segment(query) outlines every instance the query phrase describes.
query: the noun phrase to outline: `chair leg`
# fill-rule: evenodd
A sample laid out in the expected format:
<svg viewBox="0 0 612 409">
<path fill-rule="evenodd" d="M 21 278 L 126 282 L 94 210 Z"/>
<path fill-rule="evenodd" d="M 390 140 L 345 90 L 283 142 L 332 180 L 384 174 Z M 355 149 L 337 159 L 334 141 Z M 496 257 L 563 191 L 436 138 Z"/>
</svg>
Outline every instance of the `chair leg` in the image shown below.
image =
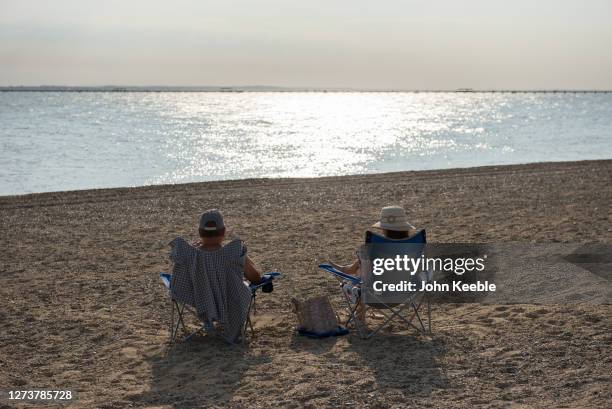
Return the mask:
<svg viewBox="0 0 612 409">
<path fill-rule="evenodd" d="M 246 335 L 249 327 L 251 330 L 251 335 L 254 335 L 254 330 L 250 315 L 251 310 L 252 308 L 255 314 L 255 295 L 253 292 L 247 311 L 246 318 L 243 330 L 243 339 Z"/>
<path fill-rule="evenodd" d="M 427 301 L 428 319 L 428 328 L 430 336 L 432 334 L 431 323 L 431 303 L 429 297 L 427 297 Z"/>
<path fill-rule="evenodd" d="M 421 304 L 420 303 L 418 308 L 417 308 L 417 307 L 413 302 L 412 304 L 412 309 L 413 307 L 415 317 L 417 318 L 421 326 L 422 330 L 423 333 L 427 332 L 426 331 L 425 327 L 422 321 L 418 312 L 418 309 L 419 307 L 420 309 Z"/>
<path fill-rule="evenodd" d="M 249 327 L 251 331 L 251 334 L 254 335 L 254 326 L 253 328 L 252 319 L 251 321 L 250 317 L 247 317 Z"/>
<path fill-rule="evenodd" d="M 353 306 L 349 297 L 342 290 L 347 305 L 347 309 L 349 313 L 349 316 L 345 324 L 346 327 L 348 327 L 352 320 L 359 334 L 360 338 L 365 339 L 368 337 L 365 328 L 365 323 L 361 322 L 361 320 L 356 316 L 357 310 L 362 302 L 361 297 L 358 298 L 356 303 Z"/>
<path fill-rule="evenodd" d="M 201 328 L 197 328 L 197 329 L 184 338 L 184 340 L 185 342 L 189 340 L 196 334 L 201 331 Z"/>
<path fill-rule="evenodd" d="M 182 321 L 179 313 L 179 318 L 176 322 L 176 324 L 173 328 L 171 332 L 171 343 L 174 343 L 176 340 L 178 334 L 179 326 L 180 325 Z M 184 325 L 183 324 L 183 329 L 185 329 Z"/>
<path fill-rule="evenodd" d="M 356 321 L 357 319 L 355 315 L 355 313 L 357 309 L 357 304 L 356 304 L 353 306 L 350 305 L 350 302 L 347 306 L 347 307 L 349 314 L 349 315 L 346 322 L 345 321 L 345 326 L 347 326 L 354 320 Z"/>
<path fill-rule="evenodd" d="M 171 318 L 170 333 L 170 337 L 169 342 L 171 343 L 174 338 L 174 322 L 175 308 L 175 304 L 173 301 L 172 303 Z"/>
<path fill-rule="evenodd" d="M 166 347 L 165 355 L 168 355 L 173 345 L 175 339 L 174 326 L 175 305 L 172 301 L 171 314 L 170 331 L 167 348 Z"/>
<path fill-rule="evenodd" d="M 415 317 L 417 318 L 420 324 L 422 329 L 418 330 L 424 334 L 432 335 L 431 322 L 431 306 L 430 297 L 426 293 L 421 299 L 417 306 L 413 302 L 412 306 L 414 311 L 413 317 L 411 317 L 410 322 Z M 427 310 L 427 329 L 419 313 L 420 308 L 425 303 Z"/>
<path fill-rule="evenodd" d="M 179 325 L 182 320 L 179 308 L 175 300 L 172 300 L 170 329 L 170 333 L 167 347 L 164 355 L 168 355 L 175 344 L 178 331 Z M 177 310 L 178 318 L 175 326 L 175 309 Z"/>
<path fill-rule="evenodd" d="M 414 312 L 413 317 L 411 317 L 411 322 L 415 316 L 420 323 L 421 329 L 416 328 L 424 334 L 431 334 L 431 312 L 429 299 L 427 295 L 423 295 L 418 305 L 414 303 L 412 305 Z M 426 303 L 427 309 L 427 322 L 428 328 L 426 328 L 422 318 L 420 316 L 419 311 L 422 305 Z"/>
<path fill-rule="evenodd" d="M 176 301 L 174 301 L 176 305 L 178 313 L 178 318 L 184 332 L 187 332 L 187 329 L 184 322 L 183 313 L 185 308 L 184 304 L 183 306 L 179 306 Z M 178 324 L 177 327 L 178 329 Z"/>
<path fill-rule="evenodd" d="M 409 298 L 397 308 L 387 307 L 387 310 L 381 309 L 380 312 L 387 318 L 384 322 L 378 325 L 379 326 L 366 337 L 370 338 L 391 322 L 395 318 L 397 318 L 409 326 L 424 334 L 428 333 L 420 316 L 419 310 L 424 301 L 424 297 L 420 298 L 420 302 L 416 303 L 417 296 Z M 402 315 L 403 310 L 412 306 L 413 311 L 412 315 L 408 318 Z M 420 324 L 421 329 L 412 322 L 416 316 Z M 428 321 L 429 325 L 430 321 Z M 430 311 L 429 316 L 430 318 Z"/>
<path fill-rule="evenodd" d="M 168 344 L 166 351 L 167 356 L 177 341 L 179 328 L 183 328 L 183 332 L 187 333 L 187 328 L 184 322 L 184 315 L 185 305 L 180 305 L 176 300 L 172 299 L 172 304 L 170 328 L 170 334 Z M 197 333 L 199 329 L 189 335 L 183 340 L 187 340 Z"/>
<path fill-rule="evenodd" d="M 367 337 L 369 339 L 381 330 L 391 322 L 396 317 L 402 320 L 411 326 L 415 327 L 411 322 L 401 315 L 401 312 L 409 305 L 408 303 L 400 306 L 397 310 L 393 308 L 387 308 L 391 312 L 388 314 L 384 309 L 379 311 L 386 317 L 385 321 L 377 326 Z"/>
</svg>

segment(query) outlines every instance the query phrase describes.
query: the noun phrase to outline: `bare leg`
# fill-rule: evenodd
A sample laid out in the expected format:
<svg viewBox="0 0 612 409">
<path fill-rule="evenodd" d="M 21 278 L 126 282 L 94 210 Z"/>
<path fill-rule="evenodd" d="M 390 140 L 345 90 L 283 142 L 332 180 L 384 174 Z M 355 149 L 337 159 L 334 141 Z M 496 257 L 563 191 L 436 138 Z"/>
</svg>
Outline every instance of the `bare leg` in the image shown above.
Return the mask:
<svg viewBox="0 0 612 409">
<path fill-rule="evenodd" d="M 367 328 L 366 313 L 367 306 L 362 302 L 360 302 L 360 303 L 357 307 L 357 311 L 356 311 L 358 319 L 362 322 L 364 327 Z"/>
<path fill-rule="evenodd" d="M 360 265 L 358 260 L 357 259 L 354 263 L 347 265 L 340 265 L 331 261 L 329 263 L 331 266 L 347 274 L 353 275 L 356 276 L 360 276 L 360 271 L 359 269 Z"/>
<path fill-rule="evenodd" d="M 355 262 L 349 265 L 342 266 L 330 261 L 330 265 L 339 270 L 347 274 L 360 277 L 361 273 L 359 260 L 356 260 Z M 356 309 L 357 317 L 363 324 L 367 329 L 366 314 L 367 306 L 362 302 L 360 302 Z"/>
</svg>

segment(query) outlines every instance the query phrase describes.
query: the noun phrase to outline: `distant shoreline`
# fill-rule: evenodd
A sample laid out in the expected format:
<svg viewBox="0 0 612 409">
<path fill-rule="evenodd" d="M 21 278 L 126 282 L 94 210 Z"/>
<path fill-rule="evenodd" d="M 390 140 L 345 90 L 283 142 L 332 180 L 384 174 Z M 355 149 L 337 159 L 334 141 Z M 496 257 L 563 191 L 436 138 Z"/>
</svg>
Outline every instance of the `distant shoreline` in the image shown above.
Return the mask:
<svg viewBox="0 0 612 409">
<path fill-rule="evenodd" d="M 425 89 L 416 90 L 402 89 L 370 89 L 336 88 L 294 87 L 260 86 L 111 86 L 5 86 L 0 87 L 0 92 L 226 92 L 230 93 L 255 92 L 317 92 L 321 93 L 352 92 L 418 93 L 612 93 L 612 90 L 584 89 L 478 89 L 467 88 L 431 90 Z"/>
</svg>

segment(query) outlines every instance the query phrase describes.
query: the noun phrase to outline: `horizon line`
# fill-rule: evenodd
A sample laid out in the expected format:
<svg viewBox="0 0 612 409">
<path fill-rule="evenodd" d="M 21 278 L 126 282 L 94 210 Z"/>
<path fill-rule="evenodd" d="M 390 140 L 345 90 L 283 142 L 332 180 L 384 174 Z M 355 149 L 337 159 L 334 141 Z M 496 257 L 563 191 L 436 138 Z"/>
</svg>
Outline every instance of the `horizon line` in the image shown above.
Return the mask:
<svg viewBox="0 0 612 409">
<path fill-rule="evenodd" d="M 568 88 L 527 88 L 523 89 L 517 88 L 474 88 L 464 87 L 452 89 L 414 89 L 392 88 L 372 88 L 338 87 L 298 86 L 252 85 L 8 85 L 0 87 L 0 91 L 4 92 L 19 91 L 45 91 L 68 92 L 72 91 L 83 92 L 212 92 L 343 92 L 404 92 L 408 93 L 429 92 L 454 92 L 515 93 L 527 92 L 538 93 L 562 93 L 566 92 L 583 93 L 611 93 L 612 89 L 600 89 L 596 88 L 590 89 Z"/>
</svg>

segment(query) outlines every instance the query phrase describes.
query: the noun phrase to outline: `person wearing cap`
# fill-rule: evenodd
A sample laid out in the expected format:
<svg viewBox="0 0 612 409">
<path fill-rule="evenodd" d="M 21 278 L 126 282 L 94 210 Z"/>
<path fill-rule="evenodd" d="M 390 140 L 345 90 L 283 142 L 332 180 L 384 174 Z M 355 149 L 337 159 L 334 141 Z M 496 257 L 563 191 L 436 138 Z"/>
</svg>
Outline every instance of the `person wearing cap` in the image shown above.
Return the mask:
<svg viewBox="0 0 612 409">
<path fill-rule="evenodd" d="M 379 221 L 372 225 L 373 228 L 381 229 L 384 236 L 391 239 L 404 239 L 410 237 L 412 233 L 416 230 L 414 226 L 408 222 L 405 210 L 399 206 L 388 206 L 381 209 Z M 353 263 L 346 265 L 340 265 L 331 261 L 328 263 L 335 268 L 347 274 L 361 276 L 360 263 L 359 257 Z M 366 308 L 365 304 L 360 303 L 357 312 L 361 321 L 365 324 L 365 316 Z"/>
<path fill-rule="evenodd" d="M 214 251 L 220 249 L 223 244 L 226 229 L 224 223 L 223 217 L 220 211 L 215 209 L 205 211 L 200 217 L 199 230 L 200 240 L 193 244 L 202 251 Z M 261 275 L 254 263 L 248 255 L 245 255 L 244 266 L 244 276 L 249 282 L 257 284 L 261 281 Z"/>
</svg>

